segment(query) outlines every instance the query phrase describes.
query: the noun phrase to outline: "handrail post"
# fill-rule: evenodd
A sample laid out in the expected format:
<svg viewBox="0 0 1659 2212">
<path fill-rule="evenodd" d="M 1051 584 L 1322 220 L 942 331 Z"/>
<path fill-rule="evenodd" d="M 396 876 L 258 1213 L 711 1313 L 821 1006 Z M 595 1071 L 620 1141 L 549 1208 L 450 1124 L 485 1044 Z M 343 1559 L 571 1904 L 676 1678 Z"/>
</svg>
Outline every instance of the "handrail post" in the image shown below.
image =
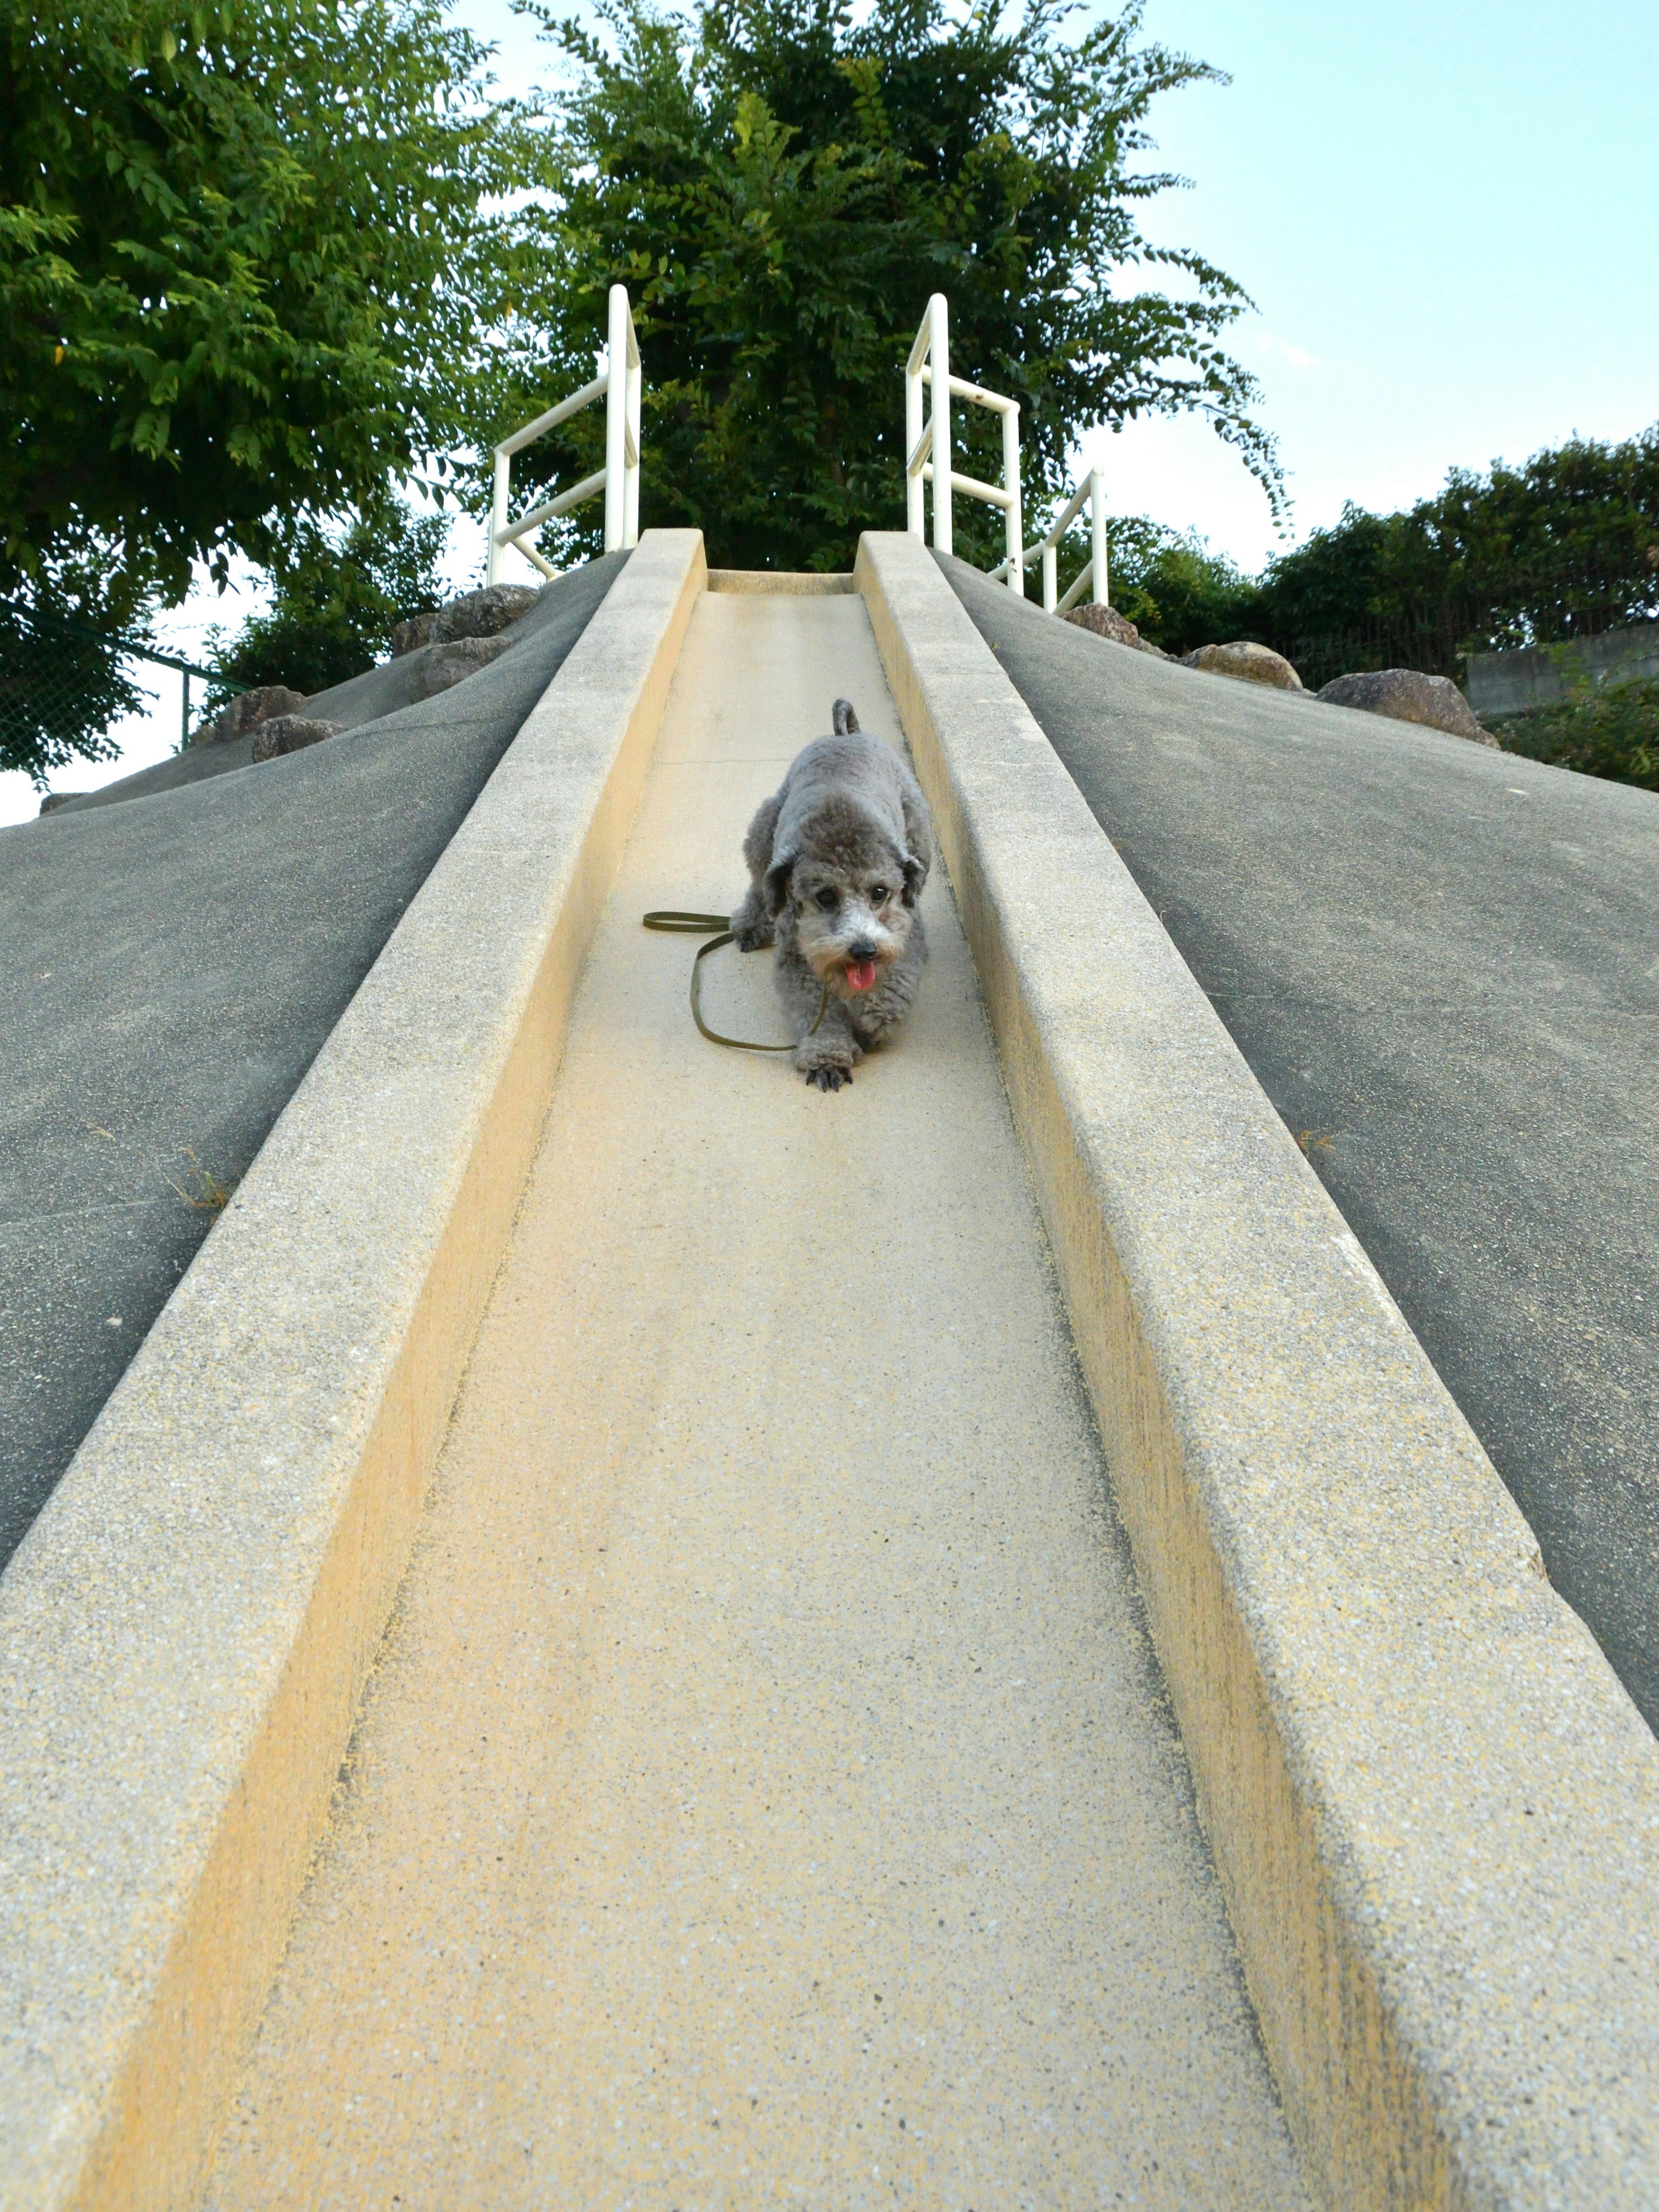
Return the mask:
<svg viewBox="0 0 1659 2212">
<path fill-rule="evenodd" d="M 626 465 L 623 544 L 629 549 L 638 545 L 639 528 L 642 383 L 642 367 L 630 313 L 629 322 L 626 419 L 632 458 Z"/>
<path fill-rule="evenodd" d="M 604 548 L 607 553 L 622 549 L 625 542 L 626 487 L 626 453 L 628 419 L 628 296 L 625 288 L 618 283 L 610 288 L 608 304 L 606 423 Z"/>
<path fill-rule="evenodd" d="M 501 562 L 505 548 L 500 541 L 500 534 L 507 526 L 511 460 L 508 453 L 499 447 L 495 450 L 492 501 L 488 551 L 486 584 L 492 586 L 499 581 Z"/>
<path fill-rule="evenodd" d="M 925 542 L 925 484 L 920 466 L 913 470 L 909 463 L 923 432 L 924 397 L 920 363 L 915 357 L 917 348 L 914 344 L 905 368 L 905 428 L 904 464 L 906 473 L 906 528 L 910 534 Z"/>
<path fill-rule="evenodd" d="M 1103 606 L 1109 605 L 1109 583 L 1106 512 L 1103 471 L 1097 466 L 1090 471 L 1090 499 L 1092 562 L 1091 587 L 1093 603 Z"/>
<path fill-rule="evenodd" d="M 1006 547 L 1008 558 L 1007 587 L 1023 598 L 1024 591 L 1023 560 L 1024 547 L 1020 477 L 1019 410 L 1013 406 L 1002 413 L 1002 432 L 1004 486 L 1012 496 L 1006 512 Z"/>
<path fill-rule="evenodd" d="M 933 492 L 933 541 L 935 550 L 950 556 L 953 550 L 952 520 L 952 466 L 947 298 L 941 292 L 931 296 L 928 306 L 932 439 Z"/>
</svg>

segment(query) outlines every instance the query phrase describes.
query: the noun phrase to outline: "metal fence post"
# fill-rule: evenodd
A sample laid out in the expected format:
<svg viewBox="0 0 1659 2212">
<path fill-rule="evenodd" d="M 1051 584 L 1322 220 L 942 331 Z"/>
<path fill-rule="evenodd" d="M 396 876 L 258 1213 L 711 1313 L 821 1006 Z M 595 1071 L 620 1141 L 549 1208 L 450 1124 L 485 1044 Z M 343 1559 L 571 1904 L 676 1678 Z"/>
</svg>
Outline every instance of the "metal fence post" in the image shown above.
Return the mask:
<svg viewBox="0 0 1659 2212">
<path fill-rule="evenodd" d="M 922 349 L 922 331 L 919 331 L 907 362 L 904 384 L 905 411 L 906 526 L 909 533 L 925 542 L 925 487 L 921 465 L 913 460 L 924 428 L 924 394 L 918 355 Z"/>
<path fill-rule="evenodd" d="M 928 304 L 933 477 L 933 542 L 934 549 L 948 556 L 953 551 L 952 518 L 952 467 L 947 298 L 943 294 L 934 294 Z"/>
<path fill-rule="evenodd" d="M 639 535 L 642 382 L 642 367 L 630 315 L 628 325 L 626 428 L 630 457 L 627 461 L 623 543 L 628 549 L 637 545 Z"/>
<path fill-rule="evenodd" d="M 1091 470 L 1090 477 L 1090 497 L 1092 568 L 1091 584 L 1093 603 L 1103 606 L 1109 604 L 1109 583 L 1106 510 L 1103 471 L 1097 467 Z"/>
<path fill-rule="evenodd" d="M 625 542 L 627 491 L 625 478 L 628 417 L 628 361 L 629 307 L 626 289 L 618 283 L 609 289 L 604 549 L 607 552 L 621 550 Z"/>
<path fill-rule="evenodd" d="M 511 459 L 509 453 L 501 446 L 495 449 L 492 502 L 487 566 L 486 584 L 491 586 L 498 582 L 505 547 L 501 544 L 499 535 L 507 526 Z"/>
<path fill-rule="evenodd" d="M 1012 495 L 1005 512 L 1008 587 L 1023 598 L 1024 593 L 1023 523 L 1020 474 L 1019 411 L 1017 406 L 1004 410 L 1002 416 L 1003 468 L 1005 489 Z"/>
</svg>

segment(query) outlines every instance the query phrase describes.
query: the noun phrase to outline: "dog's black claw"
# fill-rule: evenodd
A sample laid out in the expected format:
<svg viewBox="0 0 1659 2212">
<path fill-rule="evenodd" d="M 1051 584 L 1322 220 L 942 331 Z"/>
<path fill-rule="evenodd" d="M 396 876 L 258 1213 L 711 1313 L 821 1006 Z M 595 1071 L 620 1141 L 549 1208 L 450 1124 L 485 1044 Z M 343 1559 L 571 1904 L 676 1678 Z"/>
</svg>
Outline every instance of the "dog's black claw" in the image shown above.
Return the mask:
<svg viewBox="0 0 1659 2212">
<path fill-rule="evenodd" d="M 850 1085 L 853 1079 L 850 1072 L 832 1067 L 822 1067 L 807 1072 L 805 1081 L 809 1086 L 815 1086 L 826 1094 L 838 1091 L 843 1083 Z"/>
</svg>

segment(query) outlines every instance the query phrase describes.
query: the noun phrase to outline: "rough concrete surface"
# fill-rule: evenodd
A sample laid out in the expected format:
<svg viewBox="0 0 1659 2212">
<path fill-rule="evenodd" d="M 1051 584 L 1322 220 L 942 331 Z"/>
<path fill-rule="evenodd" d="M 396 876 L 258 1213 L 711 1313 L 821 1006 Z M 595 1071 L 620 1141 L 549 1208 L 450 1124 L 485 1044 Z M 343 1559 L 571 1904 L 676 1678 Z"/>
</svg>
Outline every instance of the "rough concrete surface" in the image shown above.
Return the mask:
<svg viewBox="0 0 1659 2212">
<path fill-rule="evenodd" d="M 1650 2207 L 1659 2199 L 1659 1747 L 1580 1620 L 1543 1579 L 1533 1537 L 1464 1419 L 1028 709 L 916 539 L 866 534 L 858 571 L 968 929 L 1204 1817 L 1288 2118 L 1322 2195 L 1335 2207 Z M 1048 634 L 1110 661 L 1101 684 L 1139 659 L 1048 621 Z M 1241 688 L 1151 665 L 1152 677 L 1237 693 Z"/>
<path fill-rule="evenodd" d="M 215 1194 L 234 1184 L 507 745 L 581 632 L 626 556 L 611 556 L 555 587 L 536 638 L 451 695 L 296 756 L 100 810 L 69 808 L 0 834 L 0 1563 L 12 1553 L 215 1219 Z M 231 744 L 190 750 L 247 755 L 257 732 Z"/>
<path fill-rule="evenodd" d="M 1659 1711 L 1659 798 L 1496 752 L 1449 736 L 1134 659 L 1074 632 L 954 562 L 949 577 L 1381 1274 L 1534 1528 L 1553 1581 L 1584 1618 L 1650 1723 Z"/>
<path fill-rule="evenodd" d="M 307 2205 L 663 2208 L 1140 2205 L 1289 2212 L 1306 2202 L 1255 2037 L 1152 1661 L 968 955 L 942 874 L 926 894 L 933 957 L 912 1020 L 835 1098 L 809 1091 L 787 1063 L 715 1048 L 694 1032 L 685 998 L 693 943 L 641 930 L 648 906 L 723 911 L 737 899 L 748 817 L 843 692 L 879 734 L 896 726 L 859 600 L 775 595 L 706 597 L 695 613 L 649 783 L 575 1012 L 543 1146 L 476 1351 L 410 1577 L 208 2199 L 215 2212 Z M 717 1024 L 761 1039 L 780 1030 L 765 958 L 726 951 L 705 988 Z"/>
<path fill-rule="evenodd" d="M 558 579 L 554 586 L 524 596 L 533 604 L 508 629 L 489 639 L 485 651 L 470 654 L 446 639 L 373 667 L 307 698 L 286 690 L 309 717 L 331 722 L 339 730 L 354 729 L 431 699 L 508 652 L 527 646 L 532 654 L 521 674 L 534 696 L 533 674 L 539 668 L 547 680 L 547 650 L 567 638 L 574 606 L 586 603 L 597 571 L 608 575 L 622 556 L 611 556 Z M 173 757 L 87 793 L 64 795 L 52 811 L 99 810 L 226 774 L 251 763 L 256 728 L 234 737 L 199 740 Z M 398 724 L 398 729 L 422 730 L 425 723 Z M 258 697 L 285 687 L 263 687 Z"/>
<path fill-rule="evenodd" d="M 703 561 L 697 532 L 647 532 L 420 890 L 0 1582 L 0 2205 L 8 2212 L 159 2212 L 198 2201 L 203 2163 L 281 1948 L 541 1127 L 580 968 L 631 821 Z"/>
</svg>

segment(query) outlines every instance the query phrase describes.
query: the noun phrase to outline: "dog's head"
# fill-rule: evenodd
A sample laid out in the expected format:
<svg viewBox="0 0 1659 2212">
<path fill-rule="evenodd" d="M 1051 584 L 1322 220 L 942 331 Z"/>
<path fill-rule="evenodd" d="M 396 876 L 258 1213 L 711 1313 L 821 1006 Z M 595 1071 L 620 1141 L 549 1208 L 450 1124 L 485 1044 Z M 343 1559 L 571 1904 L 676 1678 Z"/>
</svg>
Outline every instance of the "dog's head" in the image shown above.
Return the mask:
<svg viewBox="0 0 1659 2212">
<path fill-rule="evenodd" d="M 917 899 L 927 872 L 920 861 L 896 848 L 879 824 L 850 807 L 831 805 L 808 818 L 795 845 L 775 857 L 766 878 L 766 896 L 775 920 L 790 911 L 795 946 L 814 973 L 839 998 L 853 1000 L 869 989 L 902 955 L 915 923 Z"/>
</svg>

